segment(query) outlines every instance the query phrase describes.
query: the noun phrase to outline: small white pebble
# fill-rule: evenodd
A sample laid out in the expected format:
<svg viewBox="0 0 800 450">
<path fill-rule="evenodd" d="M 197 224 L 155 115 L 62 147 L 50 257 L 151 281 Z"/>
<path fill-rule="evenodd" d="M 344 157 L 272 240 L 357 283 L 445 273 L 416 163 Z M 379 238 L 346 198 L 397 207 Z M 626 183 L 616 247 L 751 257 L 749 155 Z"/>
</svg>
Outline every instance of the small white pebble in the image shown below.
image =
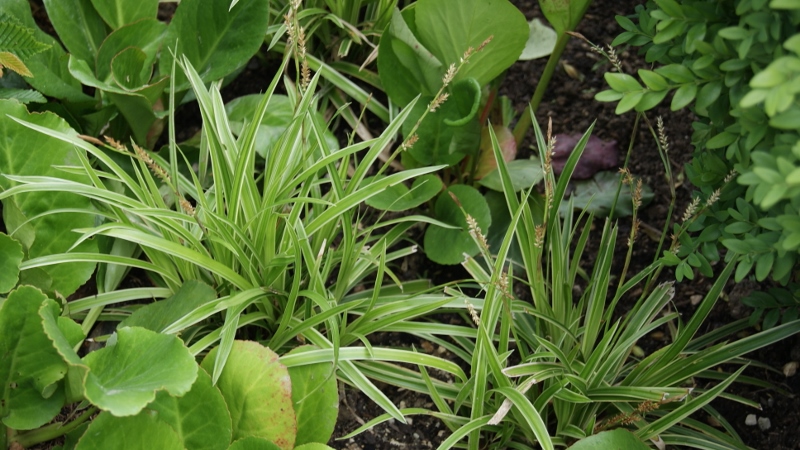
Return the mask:
<svg viewBox="0 0 800 450">
<path fill-rule="evenodd" d="M 769 430 L 771 426 L 771 422 L 769 418 L 763 417 L 759 417 L 757 421 L 759 428 L 763 431 Z"/>
<path fill-rule="evenodd" d="M 695 295 L 690 296 L 690 301 L 693 306 L 695 306 L 700 303 L 704 296 L 697 294 Z"/>
<path fill-rule="evenodd" d="M 406 424 L 410 426 L 411 425 L 413 424 L 413 419 L 411 417 L 407 417 L 405 418 L 406 420 Z"/>
<path fill-rule="evenodd" d="M 413 438 L 416 440 L 418 440 L 420 437 L 418 433 L 413 433 Z"/>
<path fill-rule="evenodd" d="M 783 367 L 783 372 L 786 377 L 791 377 L 795 375 L 800 364 L 798 361 L 792 361 L 788 363 L 786 363 Z"/>
<path fill-rule="evenodd" d="M 748 426 L 755 426 L 758 422 L 755 414 L 748 414 L 745 420 L 745 424 Z"/>
</svg>

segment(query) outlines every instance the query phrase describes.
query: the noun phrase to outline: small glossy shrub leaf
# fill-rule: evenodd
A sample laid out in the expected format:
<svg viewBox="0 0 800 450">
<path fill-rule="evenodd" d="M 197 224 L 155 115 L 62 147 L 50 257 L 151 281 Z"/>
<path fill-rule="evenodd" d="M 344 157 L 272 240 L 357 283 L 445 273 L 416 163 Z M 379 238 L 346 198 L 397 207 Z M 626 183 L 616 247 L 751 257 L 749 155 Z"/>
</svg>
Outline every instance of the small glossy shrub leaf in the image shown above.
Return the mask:
<svg viewBox="0 0 800 450">
<path fill-rule="evenodd" d="M 292 398 L 297 420 L 297 436 L 295 446 L 310 443 L 325 443 L 329 441 L 333 433 L 337 418 L 339 401 L 337 382 L 332 363 L 320 363 L 292 367 L 288 369 L 291 380 Z M 289 354 L 299 353 L 313 349 L 310 345 L 293 349 Z"/>
<path fill-rule="evenodd" d="M 180 339 L 175 336 L 159 334 L 139 327 L 118 328 L 116 344 L 90 353 L 83 360 L 90 370 L 86 383 L 86 399 L 117 416 L 128 416 L 137 414 L 149 403 L 155 399 L 157 391 L 164 390 L 175 396 L 183 395 L 190 389 L 196 378 L 198 369 L 193 357 Z"/>
<path fill-rule="evenodd" d="M 4 174 L 50 176 L 81 182 L 89 180 L 86 176 L 66 172 L 52 167 L 57 165 L 80 166 L 76 150 L 72 145 L 26 127 L 9 118 L 13 117 L 68 134 L 76 134 L 63 119 L 51 113 L 29 114 L 25 106 L 13 101 L 0 101 L 0 134 L 6 138 L 0 141 L 0 171 Z M 80 235 L 71 230 L 78 228 L 93 227 L 95 218 L 92 214 L 68 212 L 45 215 L 28 222 L 35 237 L 28 250 L 29 258 L 61 253 L 70 249 Z M 35 192 L 17 195 L 12 198 L 3 200 L 4 204 L 13 202 L 15 210 L 21 214 L 13 219 L 4 213 L 5 227 L 10 231 L 15 230 L 27 220 L 42 213 L 63 208 L 72 208 L 91 211 L 90 199 L 67 192 Z M 69 295 L 90 278 L 96 264 L 75 262 L 41 268 L 52 278 L 51 288 L 65 296 Z M 96 241 L 89 239 L 72 250 L 80 252 L 97 252 Z M 4 177 L 0 177 L 0 188 L 7 189 L 17 184 Z"/>
<path fill-rule="evenodd" d="M 70 53 L 81 59 L 94 63 L 99 48 L 106 36 L 106 27 L 102 19 L 93 6 L 90 0 L 44 0 L 44 4 L 47 11 L 47 15 L 56 31 L 61 41 Z"/>
<path fill-rule="evenodd" d="M 204 283 L 195 280 L 191 280 L 184 283 L 178 291 L 172 297 L 146 305 L 140 308 L 119 324 L 118 328 L 127 327 L 140 327 L 157 332 L 161 332 L 176 321 L 203 305 L 216 299 L 216 291 Z"/>
<path fill-rule="evenodd" d="M 466 185 L 454 185 L 440 195 L 437 200 L 435 207 L 436 219 L 446 223 L 460 227 L 462 229 L 448 229 L 433 225 L 429 226 L 424 237 L 424 246 L 426 254 L 431 260 L 440 264 L 457 264 L 463 262 L 465 253 L 471 256 L 476 254 L 479 250 L 469 233 L 464 211 L 474 218 L 483 232 L 488 232 L 491 222 L 489 207 L 484 198 L 476 189 Z M 458 203 L 454 200 L 453 196 L 457 199 Z"/>
<path fill-rule="evenodd" d="M 177 55 L 185 55 L 204 81 L 211 81 L 220 79 L 241 67 L 257 52 L 263 42 L 269 19 L 269 0 L 252 0 L 240 3 L 229 9 L 230 4 L 229 0 L 183 0 L 177 9 L 168 28 L 159 63 L 160 74 L 170 74 L 173 60 L 172 51 Z M 176 90 L 181 91 L 189 88 L 189 83 L 185 75 L 179 71 L 176 75 Z"/>
<path fill-rule="evenodd" d="M 163 391 L 157 393 L 156 400 L 147 406 L 147 411 L 155 411 L 158 420 L 167 423 L 177 433 L 185 448 L 196 450 L 225 450 L 229 446 L 232 436 L 231 419 L 224 398 L 218 389 L 212 385 L 210 376 L 204 370 L 200 369 L 197 374 L 197 379 L 188 392 L 180 397 L 174 397 Z"/>
<path fill-rule="evenodd" d="M 296 438 L 297 425 L 292 403 L 291 380 L 286 367 L 279 362 L 278 357 L 273 351 L 255 342 L 247 341 L 234 341 L 226 363 L 216 384 L 226 401 L 231 415 L 233 430 L 233 440 L 251 436 L 268 439 L 284 450 L 292 449 Z M 213 370 L 217 351 L 217 347 L 207 354 L 202 363 L 202 367 L 208 372 Z"/>
<path fill-rule="evenodd" d="M 581 439 L 570 447 L 571 450 L 608 450 L 615 449 L 638 450 L 645 450 L 650 448 L 632 433 L 625 429 L 619 428 L 610 431 L 606 431 Z"/>
<path fill-rule="evenodd" d="M 0 293 L 8 293 L 16 284 L 19 279 L 20 265 L 24 256 L 22 245 L 14 239 L 3 233 L 0 233 L 0 255 L 4 255 L 0 262 Z"/>
<path fill-rule="evenodd" d="M 159 0 L 139 0 L 135 1 L 125 0 L 90 0 L 99 14 L 108 25 L 113 29 L 117 29 L 127 24 L 146 18 L 156 18 Z"/>
<path fill-rule="evenodd" d="M 508 169 L 513 188 L 517 192 L 532 187 L 541 181 L 544 176 L 540 161 L 537 159 L 534 158 L 530 159 L 522 159 L 509 162 L 506 165 Z M 499 192 L 503 192 L 502 184 L 499 172 L 496 169 L 480 180 L 480 185 Z"/>
<path fill-rule="evenodd" d="M 280 447 L 268 440 L 263 438 L 256 437 L 247 437 L 237 440 L 231 444 L 228 450 L 280 450 Z"/>
<path fill-rule="evenodd" d="M 519 58 L 528 38 L 529 27 L 523 14 L 507 0 L 419 0 L 416 4 L 415 24 L 416 28 L 415 33 L 421 43 L 427 48 L 446 66 L 452 63 L 457 64 L 469 47 L 477 48 L 492 35 L 493 39 L 483 50 L 472 55 L 468 64 L 462 67 L 456 76 L 456 80 L 475 78 L 481 86 L 485 85 L 504 71 Z"/>
<path fill-rule="evenodd" d="M 66 375 L 67 365 L 53 347 L 44 332 L 38 310 L 47 298 L 40 290 L 29 286 L 24 286 L 11 292 L 0 307 L 0 390 L 0 418 L 5 425 L 11 428 L 21 430 L 33 429 L 45 424 L 58 414 L 64 402 L 64 390 L 54 389 L 54 384 Z"/>
<path fill-rule="evenodd" d="M 397 184 L 386 189 L 380 193 L 368 199 L 366 203 L 370 206 L 377 209 L 388 211 L 402 211 L 414 208 L 426 202 L 437 195 L 442 189 L 443 185 L 440 179 L 435 175 L 428 174 L 415 178 L 411 188 L 403 184 Z M 370 182 L 368 178 L 365 182 Z"/>
<path fill-rule="evenodd" d="M 102 412 L 93 420 L 75 448 L 77 450 L 184 450 L 184 446 L 180 438 L 170 426 L 156 419 L 153 415 L 145 413 L 129 417 L 116 417 L 108 412 Z"/>
<path fill-rule="evenodd" d="M 555 46 L 557 38 L 557 33 L 539 19 L 535 18 L 529 22 L 529 36 L 524 48 L 518 60 L 530 60 L 544 57 L 551 54 Z"/>
</svg>

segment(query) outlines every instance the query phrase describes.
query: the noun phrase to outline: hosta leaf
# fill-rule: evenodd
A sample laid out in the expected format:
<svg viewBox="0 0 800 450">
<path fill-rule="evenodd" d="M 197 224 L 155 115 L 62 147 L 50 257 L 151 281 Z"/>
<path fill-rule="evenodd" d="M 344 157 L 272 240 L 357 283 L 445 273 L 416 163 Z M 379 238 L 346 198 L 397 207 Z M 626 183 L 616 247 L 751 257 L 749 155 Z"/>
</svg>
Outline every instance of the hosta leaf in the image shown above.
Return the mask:
<svg viewBox="0 0 800 450">
<path fill-rule="evenodd" d="M 466 221 L 465 212 L 473 217 L 483 232 L 487 232 L 491 224 L 491 216 L 485 199 L 476 189 L 465 185 L 454 185 L 440 195 L 435 206 L 436 219 L 446 223 L 460 227 L 460 229 L 448 229 L 433 225 L 429 226 L 424 237 L 424 246 L 426 254 L 431 260 L 440 264 L 457 264 L 463 262 L 465 253 L 471 256 L 476 254 L 479 250 L 469 233 L 469 229 Z M 457 199 L 458 203 L 454 200 L 453 196 Z"/>
<path fill-rule="evenodd" d="M 100 80 L 108 82 L 111 74 L 111 63 L 118 54 L 126 49 L 133 47 L 143 52 L 146 57 L 142 64 L 149 74 L 166 32 L 166 24 L 155 19 L 143 19 L 124 26 L 111 33 L 103 42 L 98 51 L 95 69 L 96 77 Z"/>
<path fill-rule="evenodd" d="M 19 278 L 20 264 L 24 256 L 22 245 L 14 239 L 3 233 L 0 233 L 0 255 L 4 255 L 0 261 L 0 293 L 7 293 L 16 285 Z"/>
<path fill-rule="evenodd" d="M 176 321 L 203 305 L 217 298 L 215 289 L 199 281 L 191 280 L 186 282 L 172 297 L 146 305 L 140 308 L 120 323 L 118 327 L 142 327 L 157 332 L 161 332 Z"/>
<path fill-rule="evenodd" d="M 231 420 L 224 398 L 218 389 L 212 385 L 210 376 L 204 370 L 200 369 L 196 380 L 189 392 L 180 397 L 174 397 L 163 391 L 157 393 L 156 400 L 148 405 L 147 409 L 157 412 L 156 417 L 171 426 L 182 440 L 185 448 L 195 450 L 225 450 L 231 442 L 232 433 Z"/>
<path fill-rule="evenodd" d="M 280 450 L 280 447 L 268 440 L 263 438 L 253 437 L 247 437 L 235 441 L 227 450 Z"/>
<path fill-rule="evenodd" d="M 116 417 L 107 412 L 103 412 L 93 419 L 87 430 L 76 445 L 75 450 L 185 450 L 180 438 L 170 426 L 145 413 L 130 417 Z"/>
<path fill-rule="evenodd" d="M 84 362 L 90 369 L 86 384 L 86 399 L 117 416 L 135 415 L 156 398 L 156 391 L 165 390 L 173 395 L 179 396 L 185 394 L 191 387 L 197 376 L 198 367 L 191 354 L 180 339 L 175 336 L 159 334 L 143 328 L 133 327 L 127 327 L 117 330 L 117 343 L 84 356 Z"/>
<path fill-rule="evenodd" d="M 252 0 L 240 3 L 229 9 L 230 4 L 228 0 L 182 0 L 168 28 L 165 44 L 159 63 L 160 74 L 170 74 L 173 60 L 172 51 L 177 55 L 185 55 L 204 81 L 210 81 L 222 78 L 244 65 L 258 50 L 263 42 L 269 19 L 269 0 Z M 181 91 L 189 88 L 189 81 L 180 71 L 176 76 L 176 90 Z"/>
<path fill-rule="evenodd" d="M 557 34 L 555 31 L 540 20 L 535 18 L 529 22 L 529 35 L 525 46 L 518 60 L 528 60 L 540 58 L 551 54 L 555 46 L 557 38 Z"/>
<path fill-rule="evenodd" d="M 106 27 L 102 19 L 93 6 L 90 0 L 44 0 L 44 4 L 47 11 L 47 15 L 61 40 L 70 53 L 81 59 L 93 64 L 100 46 L 107 34 Z"/>
<path fill-rule="evenodd" d="M 308 443 L 323 443 L 328 442 L 334 430 L 338 414 L 339 397 L 335 369 L 332 363 L 320 363 L 290 367 L 289 372 L 291 383 L 292 398 L 297 420 L 297 437 L 294 445 L 300 445 Z M 290 354 L 298 353 L 312 349 L 310 346 L 295 348 Z"/>
<path fill-rule="evenodd" d="M 58 414 L 64 402 L 64 394 L 62 389 L 56 389 L 55 383 L 66 375 L 67 365 L 51 345 L 42 328 L 42 321 L 38 313 L 39 308 L 48 298 L 36 288 L 25 286 L 11 292 L 0 308 L 0 390 L 0 418 L 6 426 L 20 430 L 33 429 L 45 424 Z"/>
<path fill-rule="evenodd" d="M 279 362 L 278 357 L 273 351 L 255 342 L 247 341 L 234 341 L 230 354 L 218 380 L 217 385 L 226 401 L 231 415 L 233 430 L 233 440 L 251 436 L 268 439 L 284 450 L 292 450 L 296 437 L 296 421 L 292 403 L 291 382 L 287 369 Z M 203 360 L 202 367 L 208 372 L 213 370 L 217 350 L 215 347 Z"/>
<path fill-rule="evenodd" d="M 0 171 L 4 174 L 22 175 L 53 176 L 80 182 L 87 181 L 86 176 L 55 169 L 54 165 L 71 166 L 81 165 L 76 150 L 72 145 L 30 129 L 10 118 L 17 118 L 67 134 L 76 134 L 64 120 L 52 113 L 28 114 L 25 106 L 13 101 L 0 101 L 0 134 L 6 138 L 0 141 Z M 28 219 L 35 236 L 28 250 L 28 257 L 32 258 L 65 252 L 71 248 L 79 236 L 73 229 L 94 226 L 94 216 L 91 212 L 91 204 L 89 199 L 67 192 L 34 192 L 3 199 L 4 204 L 12 202 L 22 216 L 14 218 L 5 215 L 5 226 L 15 238 L 14 231 Z M 41 268 L 52 278 L 51 289 L 65 296 L 72 294 L 92 275 L 95 265 L 91 263 L 70 263 Z M 87 239 L 73 250 L 85 252 L 97 251 L 97 242 Z M 52 214 L 33 219 L 37 215 L 63 208 L 70 208 L 88 211 L 84 213 L 69 212 Z M 0 177 L 0 188 L 7 189 L 17 184 L 4 177 Z"/>
<path fill-rule="evenodd" d="M 111 28 L 116 29 L 128 24 L 144 18 L 155 18 L 157 14 L 159 0 L 139 0 L 135 1 L 125 0 L 90 0 L 99 14 Z"/>
</svg>

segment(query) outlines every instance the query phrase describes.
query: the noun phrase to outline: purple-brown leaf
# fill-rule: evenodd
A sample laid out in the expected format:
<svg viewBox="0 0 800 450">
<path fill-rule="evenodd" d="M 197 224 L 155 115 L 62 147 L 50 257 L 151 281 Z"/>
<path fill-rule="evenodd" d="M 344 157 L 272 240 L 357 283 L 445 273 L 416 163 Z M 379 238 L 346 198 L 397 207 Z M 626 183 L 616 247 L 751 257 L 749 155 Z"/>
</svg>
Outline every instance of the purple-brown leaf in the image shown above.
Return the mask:
<svg viewBox="0 0 800 450">
<path fill-rule="evenodd" d="M 589 179 L 596 173 L 603 170 L 615 169 L 618 165 L 617 140 L 604 141 L 595 136 L 590 136 L 580 160 L 578 162 L 572 175 L 572 179 Z M 554 173 L 560 174 L 575 146 L 581 138 L 580 134 L 569 135 L 565 134 L 557 134 L 556 139 L 552 162 Z"/>
</svg>

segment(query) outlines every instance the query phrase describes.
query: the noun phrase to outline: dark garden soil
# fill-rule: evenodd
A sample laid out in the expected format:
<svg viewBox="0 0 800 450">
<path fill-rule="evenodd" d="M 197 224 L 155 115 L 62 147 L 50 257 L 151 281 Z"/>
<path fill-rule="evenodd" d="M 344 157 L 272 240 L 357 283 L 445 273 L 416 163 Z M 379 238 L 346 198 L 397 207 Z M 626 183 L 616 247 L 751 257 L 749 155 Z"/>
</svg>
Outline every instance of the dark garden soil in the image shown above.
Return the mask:
<svg viewBox="0 0 800 450">
<path fill-rule="evenodd" d="M 602 76 L 611 67 L 583 41 L 572 38 L 562 58 L 563 66 L 556 71 L 537 113 L 538 122 L 545 127 L 547 119 L 552 119 L 554 133 L 582 133 L 594 122 L 594 135 L 604 140 L 615 140 L 619 143 L 621 163 L 633 138 L 629 169 L 654 190 L 654 200 L 640 211 L 644 229 L 651 231 L 638 237 L 629 274 L 652 262 L 671 202 L 669 183 L 673 182 L 677 193 L 675 215 L 680 216 L 692 199 L 692 187 L 683 177 L 683 167 L 691 158 L 691 114 L 686 111 L 672 112 L 665 105 L 649 113 L 650 121 L 662 115 L 669 137 L 671 162 L 674 180 L 668 180 L 649 131 L 643 126 L 633 135 L 635 114 L 629 113 L 619 116 L 614 113 L 615 105 L 596 102 L 593 95 L 606 87 Z M 746 374 L 771 382 L 784 391 L 757 389 L 738 384 L 731 389 L 733 393 L 758 402 L 763 407 L 760 411 L 723 399 L 711 403 L 734 427 L 746 444 L 756 449 L 800 449 L 800 375 L 785 377 L 780 370 L 787 362 L 800 360 L 800 335 L 747 356 L 772 368 L 748 368 Z M 450 432 L 439 420 L 429 416 L 412 416 L 404 424 L 391 420 L 353 438 L 336 440 L 382 413 L 380 408 L 354 389 L 343 385 L 339 417 L 334 439 L 328 444 L 336 448 L 370 450 L 435 448 Z M 605 46 L 621 31 L 613 16 L 631 14 L 639 0 L 595 0 L 577 31 L 594 43 Z M 545 63 L 545 59 L 516 63 L 507 73 L 500 93 L 510 98 L 518 115 L 524 110 L 537 84 Z M 764 289 L 770 286 L 744 283 L 738 286 L 730 284 L 701 332 L 706 332 L 751 313 L 739 300 L 752 289 Z M 274 64 L 257 57 L 252 60 L 239 77 L 222 91 L 226 101 L 245 94 L 262 92 L 274 75 Z M 673 306 L 686 318 L 690 317 L 697 301 L 707 292 L 713 280 L 701 277 L 677 285 Z M 465 273 L 458 268 L 446 268 L 434 265 L 420 255 L 405 262 L 415 277 L 429 276 L 439 283 L 465 278 Z M 177 110 L 179 139 L 186 139 L 199 130 L 200 120 L 196 105 L 188 104 Z M 376 337 L 372 345 L 411 347 L 442 355 L 437 348 L 418 339 L 389 333 Z M 385 386 L 385 393 L 400 407 L 436 408 L 426 396 Z M 625 72 L 632 73 L 647 65 L 634 51 L 618 50 Z M 656 332 L 639 345 L 648 352 L 668 343 L 668 333 Z M 512 0 L 528 18 L 542 17 L 536 0 Z M 770 419 L 769 429 L 744 424 L 748 413 Z M 529 155 L 530 136 L 520 150 L 520 158 Z M 626 236 L 631 224 L 622 219 L 620 235 Z M 665 271 L 661 281 L 670 281 L 673 275 Z M 697 418 L 713 425 L 715 421 L 701 415 Z M 594 260 L 595 249 L 590 249 L 587 261 Z M 625 249 L 622 243 L 618 251 L 623 257 Z M 31 0 L 32 4 L 42 4 L 37 0 Z"/>
</svg>

